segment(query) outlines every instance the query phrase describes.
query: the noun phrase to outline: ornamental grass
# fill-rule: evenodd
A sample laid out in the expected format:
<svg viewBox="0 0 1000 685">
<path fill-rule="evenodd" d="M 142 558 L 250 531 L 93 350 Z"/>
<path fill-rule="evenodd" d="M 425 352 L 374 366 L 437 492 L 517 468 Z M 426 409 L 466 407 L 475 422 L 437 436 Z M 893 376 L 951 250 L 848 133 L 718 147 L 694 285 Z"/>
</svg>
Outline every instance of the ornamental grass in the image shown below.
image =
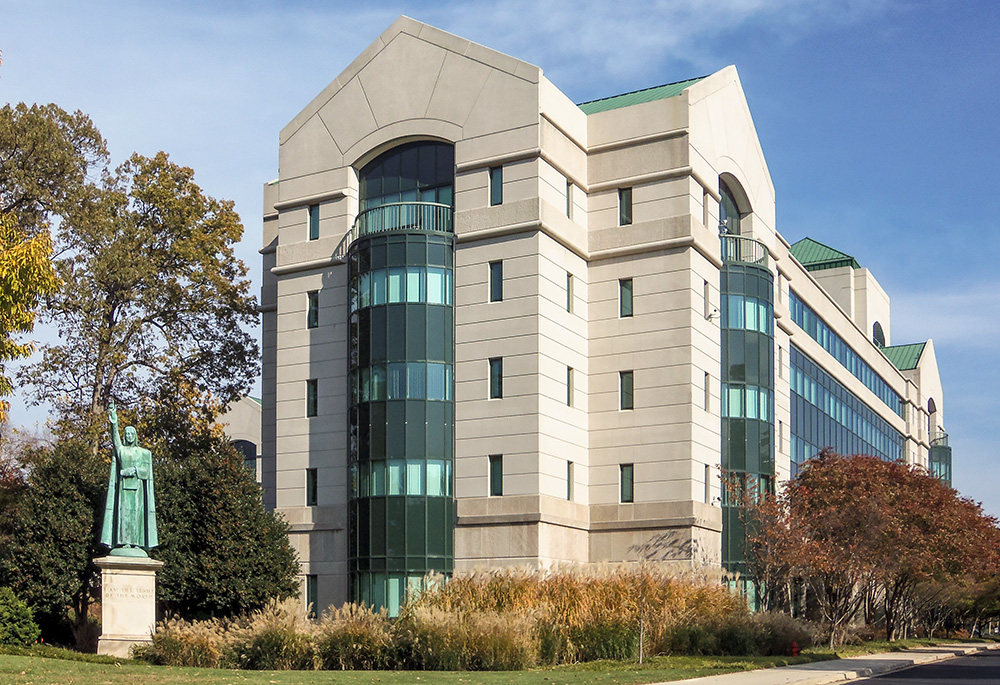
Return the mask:
<svg viewBox="0 0 1000 685">
<path fill-rule="evenodd" d="M 358 670 L 518 670 L 538 666 L 606 659 L 627 660 L 637 658 L 641 644 L 645 654 L 766 655 L 787 653 L 793 640 L 803 649 L 812 643 L 811 631 L 791 619 L 751 615 L 743 599 L 725 587 L 717 576 L 651 565 L 639 567 L 564 568 L 549 570 L 506 569 L 462 574 L 447 580 L 427 578 L 424 590 L 410 597 L 396 618 L 354 603 L 327 610 L 319 620 L 309 620 L 297 599 L 269 605 L 262 610 L 232 621 L 185 621 L 174 619 L 161 623 L 151 645 L 138 650 L 135 656 L 160 664 L 277 670 L 294 669 Z"/>
</svg>

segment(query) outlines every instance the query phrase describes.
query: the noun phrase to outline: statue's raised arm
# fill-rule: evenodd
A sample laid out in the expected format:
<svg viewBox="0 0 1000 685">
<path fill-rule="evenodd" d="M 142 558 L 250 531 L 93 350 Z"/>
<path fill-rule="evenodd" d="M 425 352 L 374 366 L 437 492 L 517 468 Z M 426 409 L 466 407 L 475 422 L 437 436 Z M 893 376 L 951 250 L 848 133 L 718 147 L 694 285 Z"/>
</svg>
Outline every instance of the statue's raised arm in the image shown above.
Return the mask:
<svg viewBox="0 0 1000 685">
<path fill-rule="evenodd" d="M 108 410 L 109 414 L 109 420 L 111 427 L 111 433 L 114 450 L 114 455 L 116 458 L 120 458 L 122 444 L 118 428 L 118 420 L 116 406 L 113 400 L 109 404 Z"/>
</svg>

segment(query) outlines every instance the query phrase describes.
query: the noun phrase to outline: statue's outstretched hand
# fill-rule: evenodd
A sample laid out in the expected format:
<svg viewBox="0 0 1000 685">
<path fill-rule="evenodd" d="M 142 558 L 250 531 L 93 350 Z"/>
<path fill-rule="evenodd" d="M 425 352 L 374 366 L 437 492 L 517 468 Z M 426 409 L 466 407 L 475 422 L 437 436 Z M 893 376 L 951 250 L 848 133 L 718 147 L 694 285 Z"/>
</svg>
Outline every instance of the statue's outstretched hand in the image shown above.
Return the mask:
<svg viewBox="0 0 1000 685">
<path fill-rule="evenodd" d="M 118 420 L 117 415 L 116 406 L 113 400 L 109 404 L 109 420 L 112 425 L 117 426 Z"/>
</svg>

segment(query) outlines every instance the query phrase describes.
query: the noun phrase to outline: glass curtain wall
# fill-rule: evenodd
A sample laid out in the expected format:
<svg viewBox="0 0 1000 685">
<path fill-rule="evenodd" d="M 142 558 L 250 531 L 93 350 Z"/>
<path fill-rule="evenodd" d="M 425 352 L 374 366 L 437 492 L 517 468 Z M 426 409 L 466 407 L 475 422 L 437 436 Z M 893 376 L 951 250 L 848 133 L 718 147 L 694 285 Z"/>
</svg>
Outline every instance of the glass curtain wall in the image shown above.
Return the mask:
<svg viewBox="0 0 1000 685">
<path fill-rule="evenodd" d="M 729 487 L 747 488 L 754 492 L 773 490 L 774 468 L 774 350 L 773 327 L 773 274 L 764 266 L 726 259 L 720 272 L 721 318 L 722 395 L 721 400 L 722 468 L 730 483 L 724 483 L 723 500 L 722 562 L 727 571 L 745 573 L 745 525 Z M 721 184 L 720 219 L 729 235 L 740 235 L 740 216 L 734 197 L 725 184 Z"/>
<path fill-rule="evenodd" d="M 454 242 L 449 211 L 446 232 L 438 222 L 432 230 L 412 221 L 391 225 L 392 217 L 405 217 L 398 203 L 412 204 L 418 212 L 422 203 L 452 204 L 454 161 L 452 145 L 430 141 L 402 145 L 378 156 L 360 171 L 361 208 L 371 213 L 387 208 L 378 233 L 357 238 L 349 250 L 349 517 L 349 559 L 352 600 L 387 609 L 395 616 L 409 589 L 417 587 L 428 572 L 448 575 L 453 571 L 454 549 L 453 461 L 454 457 L 454 317 L 453 298 Z"/>
</svg>

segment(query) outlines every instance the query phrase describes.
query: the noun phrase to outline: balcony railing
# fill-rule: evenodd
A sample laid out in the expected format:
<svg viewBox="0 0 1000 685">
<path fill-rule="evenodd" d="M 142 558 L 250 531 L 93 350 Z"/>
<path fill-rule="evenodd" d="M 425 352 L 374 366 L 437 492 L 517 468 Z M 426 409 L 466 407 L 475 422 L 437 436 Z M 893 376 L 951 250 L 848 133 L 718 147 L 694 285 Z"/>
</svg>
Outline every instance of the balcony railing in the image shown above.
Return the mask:
<svg viewBox="0 0 1000 685">
<path fill-rule="evenodd" d="M 752 264 L 766 268 L 768 267 L 768 251 L 765 245 L 756 239 L 738 235 L 723 234 L 721 238 L 721 255 L 724 262 L 739 262 Z"/>
<path fill-rule="evenodd" d="M 933 447 L 948 447 L 949 443 L 948 434 L 941 431 L 932 431 L 929 436 L 930 440 L 930 445 Z"/>
<path fill-rule="evenodd" d="M 352 231 L 354 239 L 378 233 L 415 230 L 431 232 L 453 232 L 452 207 L 445 204 L 421 202 L 403 202 L 382 205 L 370 208 L 361 212 L 356 219 Z"/>
</svg>

